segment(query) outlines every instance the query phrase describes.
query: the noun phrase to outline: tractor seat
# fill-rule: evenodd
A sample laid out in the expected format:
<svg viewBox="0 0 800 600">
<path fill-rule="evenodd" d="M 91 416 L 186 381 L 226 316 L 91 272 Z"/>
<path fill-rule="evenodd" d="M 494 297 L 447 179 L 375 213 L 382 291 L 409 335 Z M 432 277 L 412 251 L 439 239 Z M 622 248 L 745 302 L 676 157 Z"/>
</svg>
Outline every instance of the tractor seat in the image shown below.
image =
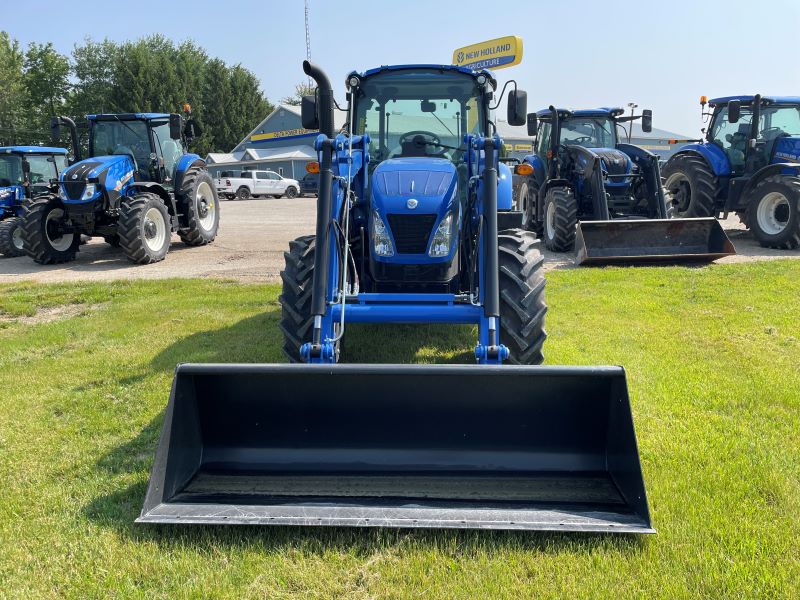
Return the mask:
<svg viewBox="0 0 800 600">
<path fill-rule="evenodd" d="M 416 135 L 411 141 L 404 141 L 401 145 L 401 157 L 424 157 L 429 156 L 426 150 L 427 146 L 425 137 L 421 135 Z"/>
</svg>

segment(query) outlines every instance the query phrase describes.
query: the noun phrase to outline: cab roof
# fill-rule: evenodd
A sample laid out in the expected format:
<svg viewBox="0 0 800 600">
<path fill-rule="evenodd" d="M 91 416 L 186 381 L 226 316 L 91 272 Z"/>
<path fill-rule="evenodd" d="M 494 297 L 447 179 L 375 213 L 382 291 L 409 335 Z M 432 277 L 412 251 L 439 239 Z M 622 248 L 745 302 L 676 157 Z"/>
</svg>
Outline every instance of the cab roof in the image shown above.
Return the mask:
<svg viewBox="0 0 800 600">
<path fill-rule="evenodd" d="M 87 115 L 87 120 L 116 120 L 118 119 L 123 121 L 140 120 L 169 119 L 170 115 L 169 113 L 123 113 L 121 114 L 97 114 Z"/>
<path fill-rule="evenodd" d="M 623 114 L 625 109 L 618 107 L 598 107 L 600 108 L 588 109 L 572 110 L 561 108 L 557 109 L 560 118 L 583 117 L 603 117 L 612 118 Z M 540 110 L 536 112 L 538 119 L 548 119 L 551 115 L 549 108 Z"/>
<path fill-rule="evenodd" d="M 800 105 L 800 96 L 762 96 L 762 103 L 784 105 Z M 731 96 L 715 98 L 709 101 L 709 105 L 712 107 L 725 104 L 732 100 L 739 100 L 742 104 L 751 103 L 755 96 L 753 95 L 738 95 L 736 96 Z"/>
<path fill-rule="evenodd" d="M 53 154 L 66 155 L 68 150 L 62 148 L 39 146 L 7 146 L 5 147 L 0 147 L 0 154 Z"/>
<path fill-rule="evenodd" d="M 354 74 L 362 78 L 366 78 L 379 73 L 389 71 L 414 70 L 427 69 L 453 71 L 463 73 L 474 77 L 482 73 L 486 75 L 493 88 L 496 88 L 496 80 L 491 71 L 485 69 L 478 71 L 465 67 L 453 65 L 431 64 L 409 64 L 405 65 L 384 65 L 359 73 L 353 70 L 347 77 Z"/>
</svg>

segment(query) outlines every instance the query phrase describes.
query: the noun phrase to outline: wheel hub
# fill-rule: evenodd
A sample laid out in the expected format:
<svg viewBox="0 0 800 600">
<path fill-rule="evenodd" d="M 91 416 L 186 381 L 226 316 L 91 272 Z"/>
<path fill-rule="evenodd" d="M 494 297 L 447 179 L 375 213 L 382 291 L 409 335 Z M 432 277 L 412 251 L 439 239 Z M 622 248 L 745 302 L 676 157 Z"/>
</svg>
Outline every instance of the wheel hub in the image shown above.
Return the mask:
<svg viewBox="0 0 800 600">
<path fill-rule="evenodd" d="M 769 235 L 777 235 L 783 232 L 787 226 L 790 218 L 790 204 L 788 199 L 780 192 L 772 192 L 765 195 L 759 202 L 756 213 L 759 228 L 765 233 Z"/>
<path fill-rule="evenodd" d="M 149 239 L 153 239 L 157 233 L 157 227 L 155 223 L 151 220 L 147 219 L 144 224 L 144 229 L 145 237 Z"/>
<path fill-rule="evenodd" d="M 199 203 L 198 209 L 198 213 L 200 217 L 201 218 L 205 218 L 208 214 L 209 210 L 207 202 L 205 200 L 201 200 Z"/>
<path fill-rule="evenodd" d="M 16 227 L 12 234 L 12 243 L 14 247 L 18 250 L 23 250 L 23 242 L 22 231 L 21 227 Z"/>
</svg>

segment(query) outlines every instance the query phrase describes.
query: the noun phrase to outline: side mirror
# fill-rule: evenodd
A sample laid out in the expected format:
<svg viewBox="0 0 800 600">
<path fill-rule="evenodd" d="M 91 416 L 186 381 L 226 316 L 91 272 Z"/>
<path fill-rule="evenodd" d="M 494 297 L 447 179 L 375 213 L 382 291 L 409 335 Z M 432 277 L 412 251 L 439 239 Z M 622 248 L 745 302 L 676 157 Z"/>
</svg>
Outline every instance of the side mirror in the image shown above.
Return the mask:
<svg viewBox="0 0 800 600">
<path fill-rule="evenodd" d="M 648 133 L 652 132 L 652 110 L 646 109 L 642 111 L 642 120 L 641 127 L 643 132 Z"/>
<path fill-rule="evenodd" d="M 170 114 L 169 123 L 170 138 L 177 140 L 181 139 L 183 129 L 182 125 L 182 119 L 181 115 L 177 114 Z"/>
<path fill-rule="evenodd" d="M 183 131 L 184 136 L 188 142 L 202 135 L 202 129 L 199 124 L 195 119 L 191 118 L 186 121 Z"/>
<path fill-rule="evenodd" d="M 517 89 L 509 92 L 507 112 L 507 121 L 510 126 L 521 126 L 526 124 L 527 102 L 527 92 Z"/>
<path fill-rule="evenodd" d="M 319 118 L 317 108 L 317 102 L 316 95 L 310 95 L 301 97 L 301 121 L 303 129 L 315 130 L 319 130 L 320 128 Z"/>
<path fill-rule="evenodd" d="M 728 119 L 729 123 L 735 123 L 739 121 L 741 112 L 741 102 L 738 100 L 732 100 L 728 102 Z"/>
<path fill-rule="evenodd" d="M 527 132 L 528 136 L 533 137 L 537 136 L 538 122 L 538 116 L 534 113 L 529 113 L 527 116 Z"/>
<path fill-rule="evenodd" d="M 60 126 L 60 118 L 55 116 L 51 118 L 50 128 L 51 130 L 51 138 L 52 142 L 56 144 L 60 142 L 61 131 Z"/>
</svg>

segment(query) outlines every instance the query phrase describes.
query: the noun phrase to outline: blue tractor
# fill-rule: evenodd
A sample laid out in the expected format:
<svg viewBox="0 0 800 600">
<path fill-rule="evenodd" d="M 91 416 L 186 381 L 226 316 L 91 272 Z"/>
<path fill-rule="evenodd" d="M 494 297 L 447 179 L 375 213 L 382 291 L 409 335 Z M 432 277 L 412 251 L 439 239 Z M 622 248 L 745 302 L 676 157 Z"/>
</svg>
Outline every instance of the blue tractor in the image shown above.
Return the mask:
<svg viewBox="0 0 800 600">
<path fill-rule="evenodd" d="M 29 206 L 24 219 L 23 236 L 25 252 L 41 265 L 74 261 L 82 235 L 101 236 L 111 245 L 121 247 L 128 259 L 137 264 L 147 264 L 163 260 L 169 249 L 172 233 L 176 231 L 183 242 L 191 246 L 205 245 L 215 239 L 219 223 L 219 204 L 215 187 L 202 158 L 186 151 L 186 143 L 194 136 L 197 126 L 191 118 L 187 121 L 179 114 L 147 113 L 88 115 L 88 157 L 75 163 L 59 174 L 58 192 L 35 200 Z M 62 124 L 70 129 L 77 159 L 80 151 L 76 124 L 68 117 L 53 117 L 52 136 L 58 140 Z"/>
<path fill-rule="evenodd" d="M 531 529 L 652 533 L 623 371 L 618 367 L 541 367 L 545 309 L 542 259 L 535 234 L 520 228 L 522 214 L 512 210 L 511 173 L 498 159 L 501 142 L 494 129 L 492 111 L 499 103 L 492 73 L 445 65 L 385 66 L 347 76 L 347 125 L 336 135 L 333 124 L 334 99 L 330 81 L 318 67 L 305 62 L 304 72 L 318 83 L 316 94 L 302 99 L 303 127 L 321 131 L 315 142 L 319 161 L 308 166 L 320 175 L 315 234 L 293 240 L 287 253 L 280 299 L 285 353 L 295 365 L 179 365 L 140 522 Z M 473 325 L 478 338 L 473 357 L 480 365 L 336 365 L 347 328 L 360 323 L 441 323 Z M 508 123 L 524 125 L 526 95 L 514 85 L 508 100 Z M 395 343 L 388 331 L 380 340 L 390 349 Z"/>
<path fill-rule="evenodd" d="M 528 115 L 528 132 L 535 140 L 535 151 L 515 167 L 515 173 L 523 179 L 517 183 L 516 206 L 525 216 L 525 226 L 543 237 L 548 249 L 558 252 L 570 251 L 577 247 L 578 263 L 708 261 L 733 253 L 733 247 L 715 219 L 672 220 L 664 195 L 657 156 L 643 148 L 619 141 L 618 130 L 640 118 L 643 132 L 652 131 L 652 111 L 646 110 L 640 115 L 625 116 L 622 108 L 602 108 L 571 111 L 552 107 Z"/>
<path fill-rule="evenodd" d="M 671 157 L 663 169 L 665 186 L 679 216 L 699 217 L 722 216 L 734 211 L 751 231 L 762 246 L 783 249 L 800 248 L 800 97 L 764 96 L 757 95 L 724 97 L 710 100 L 700 97 L 704 117 L 710 117 L 710 124 L 705 133 L 705 138 L 684 146 Z M 711 111 L 705 112 L 706 103 Z"/>
<path fill-rule="evenodd" d="M 22 231 L 21 227 L 26 203 L 51 191 L 52 183 L 67 166 L 67 149 L 34 146 L 0 147 L 0 256 L 15 257 L 24 256 Z"/>
</svg>

